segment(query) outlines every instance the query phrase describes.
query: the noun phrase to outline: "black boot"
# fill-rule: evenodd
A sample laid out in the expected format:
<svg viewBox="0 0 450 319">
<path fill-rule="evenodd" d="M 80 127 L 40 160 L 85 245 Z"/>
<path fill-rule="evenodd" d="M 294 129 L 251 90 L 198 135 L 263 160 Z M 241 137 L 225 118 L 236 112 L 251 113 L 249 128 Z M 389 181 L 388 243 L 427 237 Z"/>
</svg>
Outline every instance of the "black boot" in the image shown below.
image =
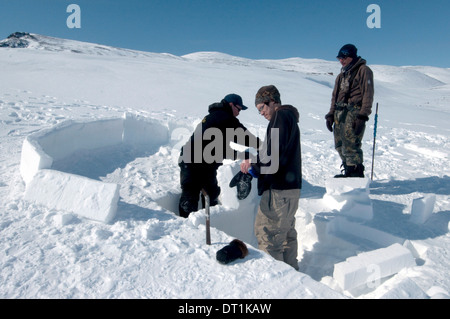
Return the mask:
<svg viewBox="0 0 450 319">
<path fill-rule="evenodd" d="M 347 177 L 358 177 L 363 178 L 364 176 L 364 171 L 365 169 L 363 165 L 361 164 L 357 164 L 359 165 L 349 166 L 346 172 Z"/>
<path fill-rule="evenodd" d="M 341 171 L 341 174 L 333 176 L 336 178 L 361 177 L 362 179 L 364 176 L 364 172 L 365 168 L 363 164 L 353 165 L 347 165 L 344 163 L 340 166 L 345 168 Z"/>
<path fill-rule="evenodd" d="M 342 178 L 347 177 L 346 174 L 347 169 L 347 165 L 344 163 L 342 163 L 340 167 L 341 167 L 341 174 L 335 175 L 334 178 Z"/>
<path fill-rule="evenodd" d="M 189 197 L 185 197 L 182 195 L 179 202 L 179 216 L 181 217 L 188 218 L 189 214 L 198 210 L 198 199 L 193 198 Z"/>
<path fill-rule="evenodd" d="M 363 164 L 358 164 L 356 167 L 355 176 L 353 177 L 359 177 L 363 178 L 364 176 L 364 172 L 365 168 Z"/>
</svg>

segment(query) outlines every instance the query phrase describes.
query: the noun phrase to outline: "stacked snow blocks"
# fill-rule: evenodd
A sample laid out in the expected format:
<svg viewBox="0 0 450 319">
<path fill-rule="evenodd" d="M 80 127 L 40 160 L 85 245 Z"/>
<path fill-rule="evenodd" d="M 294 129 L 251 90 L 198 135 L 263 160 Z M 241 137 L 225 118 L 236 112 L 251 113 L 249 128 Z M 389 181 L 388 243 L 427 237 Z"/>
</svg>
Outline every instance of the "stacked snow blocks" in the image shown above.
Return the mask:
<svg viewBox="0 0 450 319">
<path fill-rule="evenodd" d="M 410 251 L 400 244 L 396 243 L 388 247 L 362 253 L 356 256 L 350 257 L 345 261 L 337 264 L 335 263 L 333 276 L 343 290 L 348 290 L 367 285 L 369 288 L 378 286 L 378 282 L 383 278 L 390 276 L 397 273 L 404 268 L 412 267 L 416 265 L 415 261 Z"/>
<path fill-rule="evenodd" d="M 40 131 L 27 137 L 23 142 L 20 169 L 21 175 L 26 184 L 25 200 L 46 206 L 51 209 L 56 209 L 71 212 L 87 218 L 107 223 L 111 222 L 116 214 L 119 197 L 119 184 L 107 183 L 72 174 L 51 170 L 53 162 L 66 158 L 77 152 L 118 145 L 124 143 L 138 146 L 150 144 L 154 146 L 167 144 L 169 140 L 169 131 L 167 127 L 154 120 L 136 116 L 126 113 L 123 118 L 101 120 L 90 122 L 84 122 L 66 121 L 52 128 Z"/>
<path fill-rule="evenodd" d="M 376 288 L 382 280 L 397 273 L 405 268 L 412 267 L 416 265 L 413 253 L 406 247 L 404 239 L 369 226 L 365 223 L 373 219 L 373 210 L 370 196 L 370 180 L 366 178 L 334 178 L 326 181 L 326 193 L 323 198 L 325 204 L 332 210 L 334 217 L 326 228 L 328 232 L 353 236 L 386 248 L 376 249 L 372 251 L 364 252 L 348 258 L 344 261 L 334 265 L 333 277 L 343 290 L 352 291 L 369 288 Z M 413 208 L 415 219 L 422 220 L 432 212 L 433 198 L 429 199 L 419 199 Z"/>
<path fill-rule="evenodd" d="M 337 213 L 347 217 L 351 217 L 363 220 L 371 220 L 373 217 L 373 212 L 372 203 L 369 196 L 370 192 L 369 186 L 370 184 L 370 180 L 366 178 L 346 178 L 344 179 L 336 178 L 326 180 L 326 193 L 323 198 L 326 204 Z"/>
</svg>

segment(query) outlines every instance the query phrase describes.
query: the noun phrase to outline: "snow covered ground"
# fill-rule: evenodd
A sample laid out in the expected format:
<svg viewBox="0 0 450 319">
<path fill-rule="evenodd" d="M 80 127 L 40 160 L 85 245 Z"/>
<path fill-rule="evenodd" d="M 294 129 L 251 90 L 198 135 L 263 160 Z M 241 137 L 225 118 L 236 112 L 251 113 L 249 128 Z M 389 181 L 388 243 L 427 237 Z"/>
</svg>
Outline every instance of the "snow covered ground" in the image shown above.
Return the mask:
<svg viewBox="0 0 450 319">
<path fill-rule="evenodd" d="M 374 71 L 376 95 L 379 111 L 373 181 L 362 179 L 344 185 L 331 178 L 339 169 L 340 162 L 324 120 L 339 67 L 338 62 L 294 58 L 282 60 L 251 60 L 213 52 L 201 52 L 179 57 L 171 55 L 140 52 L 34 35 L 27 48 L 0 48 L 0 298 L 211 298 L 215 299 L 376 298 L 449 298 L 450 208 L 450 69 L 421 66 L 398 67 L 369 64 Z M 207 111 L 208 105 L 221 100 L 228 93 L 239 93 L 250 108 L 239 116 L 240 120 L 256 134 L 263 137 L 267 123 L 253 107 L 254 96 L 259 87 L 272 83 L 279 88 L 283 102 L 296 106 L 300 112 L 304 184 L 297 214 L 300 273 L 257 249 L 252 224 L 259 200 L 254 186 L 248 199 L 239 202 L 228 184 L 240 163 L 226 163 L 219 171 L 222 205 L 211 209 L 212 245 L 205 244 L 204 210 L 183 219 L 176 216 L 179 194 L 177 156 L 181 146 Z M 216 262 L 215 253 L 234 238 L 244 239 L 250 250 L 249 256 L 225 266 Z M 364 141 L 366 176 L 370 177 L 374 121 L 372 114 Z M 108 203 L 95 197 L 103 191 L 110 195 Z"/>
</svg>

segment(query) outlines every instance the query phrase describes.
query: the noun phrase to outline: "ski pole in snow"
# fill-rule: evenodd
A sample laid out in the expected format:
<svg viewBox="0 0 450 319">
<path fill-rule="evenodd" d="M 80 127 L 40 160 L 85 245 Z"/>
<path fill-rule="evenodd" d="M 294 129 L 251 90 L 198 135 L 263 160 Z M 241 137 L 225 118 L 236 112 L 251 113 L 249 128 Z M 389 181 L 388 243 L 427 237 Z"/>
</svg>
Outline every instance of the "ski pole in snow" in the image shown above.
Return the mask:
<svg viewBox="0 0 450 319">
<path fill-rule="evenodd" d="M 377 129 L 378 111 L 378 102 L 376 105 L 376 110 L 374 122 L 374 139 L 373 144 L 372 161 L 371 179 L 372 180 L 373 180 L 374 162 L 375 149 L 376 137 Z"/>
<path fill-rule="evenodd" d="M 205 199 L 205 203 L 206 221 L 206 243 L 207 245 L 211 245 L 210 226 L 210 200 L 209 196 L 204 189 L 202 189 L 202 193 Z"/>
</svg>

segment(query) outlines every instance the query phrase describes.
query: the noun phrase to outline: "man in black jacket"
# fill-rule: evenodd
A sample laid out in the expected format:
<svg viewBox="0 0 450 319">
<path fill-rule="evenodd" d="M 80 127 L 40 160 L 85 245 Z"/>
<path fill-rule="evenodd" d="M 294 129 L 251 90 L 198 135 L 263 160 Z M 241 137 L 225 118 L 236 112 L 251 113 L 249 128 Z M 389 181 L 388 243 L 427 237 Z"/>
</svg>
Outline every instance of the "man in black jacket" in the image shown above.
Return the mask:
<svg viewBox="0 0 450 319">
<path fill-rule="evenodd" d="M 210 198 L 210 206 L 214 206 L 218 204 L 219 200 L 220 190 L 217 179 L 217 169 L 221 166 L 224 159 L 229 159 L 233 160 L 237 159 L 237 152 L 230 147 L 230 142 L 234 142 L 243 145 L 257 147 L 258 139 L 243 126 L 237 118 L 241 110 L 245 110 L 248 108 L 243 104 L 241 96 L 234 94 L 228 94 L 221 102 L 213 104 L 209 106 L 209 114 L 205 116 L 181 151 L 179 162 L 180 170 L 180 182 L 182 191 L 179 203 L 179 212 L 180 216 L 187 218 L 190 213 L 198 210 L 199 195 L 202 189 L 206 191 Z"/>
<path fill-rule="evenodd" d="M 283 261 L 298 270 L 297 249 L 298 251 L 297 234 L 295 227 L 295 216 L 298 206 L 302 184 L 300 130 L 298 126 L 299 118 L 298 110 L 290 105 L 282 105 L 278 89 L 272 85 L 261 87 L 256 95 L 255 104 L 260 114 L 269 121 L 265 140 L 261 151 L 258 152 L 257 162 L 252 164 L 250 160 L 242 161 L 241 168 L 242 173 L 249 173 L 253 176 L 258 177 L 258 194 L 262 196 L 255 222 L 255 234 L 257 238 L 259 249 L 265 251 L 278 260 Z"/>
</svg>

